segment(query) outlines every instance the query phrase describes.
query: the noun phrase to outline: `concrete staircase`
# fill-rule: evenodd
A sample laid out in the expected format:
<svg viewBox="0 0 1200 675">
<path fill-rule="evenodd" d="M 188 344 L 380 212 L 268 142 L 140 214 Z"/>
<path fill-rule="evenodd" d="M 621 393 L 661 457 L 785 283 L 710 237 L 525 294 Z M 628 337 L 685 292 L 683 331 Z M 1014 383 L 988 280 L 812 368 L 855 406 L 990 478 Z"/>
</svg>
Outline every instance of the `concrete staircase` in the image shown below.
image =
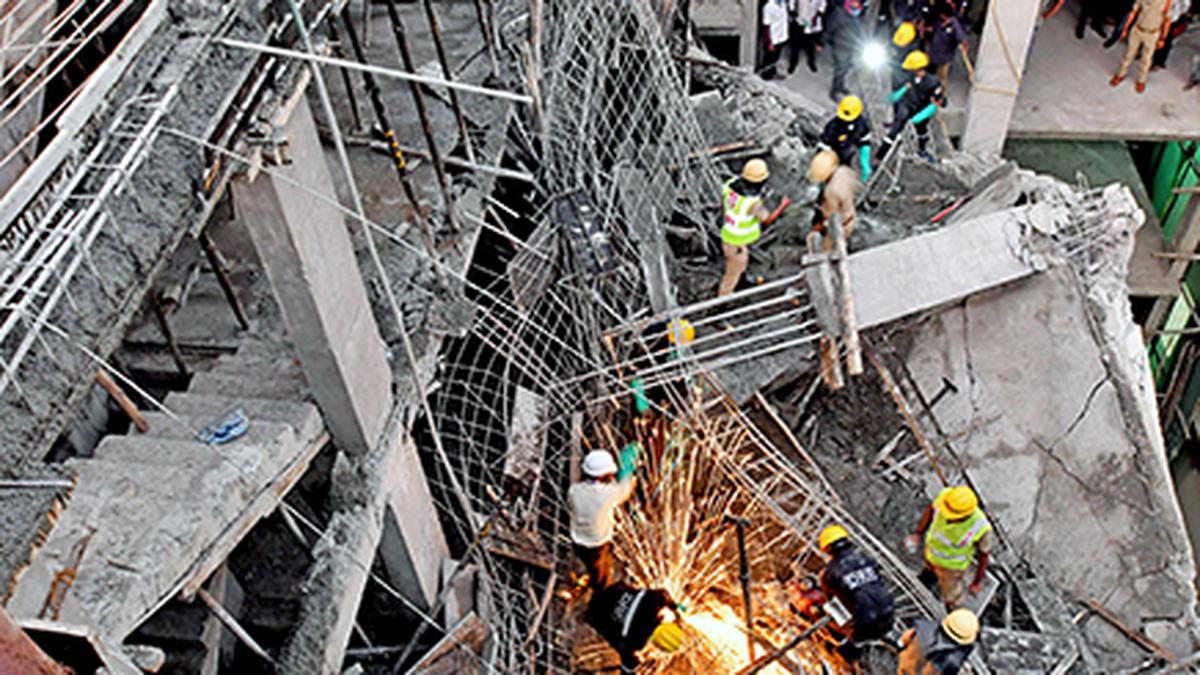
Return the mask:
<svg viewBox="0 0 1200 675">
<path fill-rule="evenodd" d="M 307 399 L 307 389 L 297 361 L 285 347 L 246 339 L 235 354 L 220 357 L 212 371 L 195 375 L 187 392 L 169 394 L 164 404 L 176 417 L 160 412 L 146 412 L 149 432 L 104 437 L 91 458 L 70 460 L 79 478 L 71 499 L 27 570 L 19 576 L 8 610 L 19 618 L 33 618 L 40 614 L 57 576 L 67 569 L 76 569 L 76 579 L 62 598 L 59 620 L 93 626 L 102 639 L 118 643 L 174 598 L 189 597 L 215 572 L 258 520 L 273 512 L 329 439 L 320 413 Z M 214 447 L 196 439 L 196 431 L 233 409 L 242 409 L 250 424 L 244 436 Z"/>
</svg>

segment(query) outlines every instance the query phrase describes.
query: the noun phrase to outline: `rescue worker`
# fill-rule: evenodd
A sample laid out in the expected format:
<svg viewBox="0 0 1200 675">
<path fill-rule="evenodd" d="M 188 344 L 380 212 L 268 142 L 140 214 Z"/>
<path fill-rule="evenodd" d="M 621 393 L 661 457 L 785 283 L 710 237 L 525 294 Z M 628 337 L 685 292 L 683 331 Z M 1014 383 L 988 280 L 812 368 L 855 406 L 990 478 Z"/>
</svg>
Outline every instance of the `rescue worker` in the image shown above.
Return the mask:
<svg viewBox="0 0 1200 675">
<path fill-rule="evenodd" d="M 830 525 L 822 530 L 818 537 L 818 544 L 822 551 L 831 556 L 831 560 L 820 576 L 820 585 L 827 596 L 836 597 L 853 618 L 849 628 L 850 640 L 840 651 L 847 659 L 856 660 L 860 654 L 859 644 L 869 641 L 882 639 L 893 629 L 895 604 L 893 598 L 884 585 L 875 560 L 857 550 L 849 538 L 847 530 L 839 525 Z"/>
<path fill-rule="evenodd" d="M 1121 31 L 1122 38 L 1128 35 L 1128 43 L 1117 72 L 1110 81 L 1111 86 L 1118 86 L 1125 78 L 1131 64 L 1135 58 L 1139 58 L 1139 69 L 1135 87 L 1138 94 L 1143 93 L 1155 50 L 1164 47 L 1171 24 L 1168 17 L 1172 0 L 1138 0 L 1129 14 Z"/>
<path fill-rule="evenodd" d="M 991 524 L 979 505 L 976 493 L 970 487 L 958 486 L 943 489 L 923 513 L 916 533 L 908 538 L 908 545 L 913 551 L 923 538 L 926 570 L 936 576 L 944 602 L 949 609 L 960 608 L 967 596 L 967 589 L 972 594 L 980 593 L 988 566 L 992 545 Z M 964 581 L 977 554 L 978 562 L 974 576 L 968 588 L 964 588 Z"/>
<path fill-rule="evenodd" d="M 819 210 L 814 214 L 813 229 L 824 234 L 831 214 L 837 213 L 842 227 L 843 235 L 848 241 L 854 229 L 856 220 L 855 197 L 858 186 L 858 181 L 852 170 L 845 166 L 839 164 L 836 153 L 831 150 L 825 150 L 817 153 L 810 165 L 809 180 L 823 185 Z M 833 242 L 832 237 L 825 236 L 823 246 L 827 253 L 832 250 Z"/>
<path fill-rule="evenodd" d="M 892 35 L 891 60 L 891 72 L 892 92 L 902 87 L 909 81 L 909 74 L 901 67 L 908 55 L 920 46 L 916 41 L 917 33 L 916 25 L 910 21 L 905 21 L 898 26 Z"/>
<path fill-rule="evenodd" d="M 972 651 L 980 630 L 979 619 L 970 609 L 956 609 L 948 614 L 940 623 L 925 619 L 917 619 L 915 627 L 902 634 L 901 641 L 904 647 L 899 656 L 897 675 L 955 675 L 960 672 Z"/>
<path fill-rule="evenodd" d="M 857 154 L 860 170 L 860 180 L 865 183 L 871 176 L 870 154 L 871 126 L 869 119 L 863 113 L 863 103 L 859 97 L 851 95 L 845 97 L 839 102 L 835 116 L 826 124 L 820 137 L 818 148 L 822 150 L 832 150 L 837 154 L 840 165 L 851 167 Z"/>
<path fill-rule="evenodd" d="M 615 509 L 632 496 L 635 480 L 631 466 L 622 470 L 607 450 L 594 450 L 585 456 L 582 467 L 585 479 L 572 485 L 567 492 L 571 515 L 571 536 L 575 553 L 584 564 L 589 576 L 589 586 L 596 589 L 606 587 L 611 583 L 612 569 L 611 549 L 615 526 Z"/>
<path fill-rule="evenodd" d="M 919 156 L 931 163 L 936 161 L 927 149 L 929 137 L 929 121 L 946 102 L 943 87 L 937 76 L 928 72 L 929 61 L 924 52 L 917 50 L 908 54 L 901 67 L 911 74 L 910 80 L 902 87 L 892 92 L 890 100 L 895 106 L 895 113 L 887 135 L 876 152 L 876 160 L 882 160 L 899 137 L 906 123 L 912 122 L 917 132 Z"/>
<path fill-rule="evenodd" d="M 744 164 L 741 175 L 730 179 L 722 187 L 722 202 L 723 220 L 721 230 L 722 248 L 725 260 L 725 270 L 718 288 L 718 297 L 732 294 L 749 263 L 748 246 L 758 240 L 761 235 L 761 228 L 775 221 L 791 201 L 785 197 L 775 211 L 768 213 L 761 198 L 769 172 L 766 162 L 761 159 L 751 159 Z"/>
<path fill-rule="evenodd" d="M 637 589 L 622 583 L 616 583 L 604 588 L 595 590 L 585 612 L 586 620 L 621 656 L 621 673 L 635 673 L 640 663 L 637 654 L 648 642 L 668 653 L 676 652 L 682 644 L 684 635 L 676 620 L 676 604 L 665 591 L 657 589 Z"/>
<path fill-rule="evenodd" d="M 931 63 L 936 69 L 937 76 L 944 89 L 948 91 L 950 67 L 957 52 L 961 52 L 964 62 L 968 62 L 967 43 L 968 36 L 965 26 L 959 16 L 950 8 L 943 8 L 928 40 L 927 55 Z"/>
</svg>

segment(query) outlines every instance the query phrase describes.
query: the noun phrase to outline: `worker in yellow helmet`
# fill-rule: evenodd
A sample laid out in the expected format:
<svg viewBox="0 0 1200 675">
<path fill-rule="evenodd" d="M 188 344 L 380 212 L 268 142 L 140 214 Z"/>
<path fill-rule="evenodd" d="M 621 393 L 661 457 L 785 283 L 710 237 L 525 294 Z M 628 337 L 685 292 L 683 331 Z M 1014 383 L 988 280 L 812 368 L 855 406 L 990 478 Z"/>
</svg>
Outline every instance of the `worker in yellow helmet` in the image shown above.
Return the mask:
<svg viewBox="0 0 1200 675">
<path fill-rule="evenodd" d="M 854 229 L 856 221 L 855 196 L 859 185 L 858 180 L 853 171 L 840 163 L 836 153 L 831 150 L 822 150 L 815 155 L 810 165 L 809 180 L 822 186 L 821 196 L 817 201 L 819 207 L 814 213 L 812 226 L 814 231 L 824 233 L 833 214 L 838 214 L 844 237 L 848 240 Z M 826 251 L 830 251 L 832 246 L 832 237 L 825 236 L 823 246 Z"/>
<path fill-rule="evenodd" d="M 677 621 L 677 605 L 664 590 L 656 589 L 641 589 L 619 582 L 594 591 L 585 612 L 586 621 L 619 653 L 621 661 L 621 673 L 635 673 L 640 663 L 637 653 L 649 644 L 662 651 L 672 653 L 681 648 L 685 636 Z"/>
<path fill-rule="evenodd" d="M 858 550 L 850 540 L 848 531 L 841 525 L 834 524 L 823 529 L 818 536 L 818 547 L 832 559 L 820 575 L 820 585 L 826 596 L 838 599 L 852 617 L 850 625 L 846 627 L 849 639 L 838 651 L 849 661 L 856 661 L 861 654 L 861 643 L 884 638 L 893 629 L 895 600 L 884 585 L 876 560 Z"/>
<path fill-rule="evenodd" d="M 913 627 L 900 638 L 904 647 L 899 656 L 897 675 L 957 675 L 963 668 L 972 651 L 980 630 L 979 618 L 971 610 L 963 608 L 952 611 L 940 622 L 919 618 Z"/>
<path fill-rule="evenodd" d="M 839 102 L 836 113 L 825 126 L 819 140 L 818 148 L 822 150 L 832 150 L 837 154 L 840 165 L 852 167 L 856 157 L 859 163 L 860 180 L 865 183 L 871 176 L 871 156 L 870 152 L 871 134 L 871 123 L 863 111 L 863 102 L 858 96 L 848 95 Z"/>
<path fill-rule="evenodd" d="M 741 174 L 730 179 L 722 186 L 722 224 L 720 232 L 725 263 L 725 269 L 718 288 L 718 297 L 733 293 L 749 262 L 748 246 L 759 239 L 762 227 L 768 225 L 778 218 L 790 203 L 790 199 L 785 197 L 774 212 L 768 212 L 764 204 L 763 195 L 769 174 L 768 166 L 764 160 L 756 158 L 748 161 L 744 164 Z"/>
<path fill-rule="evenodd" d="M 935 161 L 927 149 L 929 134 L 928 128 L 930 119 L 937 113 L 939 106 L 945 106 L 946 100 L 942 84 L 936 75 L 928 71 L 929 59 L 925 53 L 919 50 L 909 53 L 902 64 L 902 68 L 910 74 L 910 80 L 903 86 L 893 91 L 889 99 L 894 105 L 894 116 L 887 135 L 876 151 L 876 160 L 882 160 L 900 135 L 905 125 L 911 121 L 916 129 L 919 144 L 918 153 L 922 158 L 931 163 Z"/>
<path fill-rule="evenodd" d="M 918 49 L 920 45 L 917 39 L 917 29 L 915 24 L 909 20 L 900 24 L 893 33 L 890 54 L 892 89 L 893 91 L 905 85 L 909 78 L 908 72 L 903 69 L 902 65 L 909 54 Z"/>
<path fill-rule="evenodd" d="M 916 533 L 908 538 L 908 546 L 914 550 L 923 537 L 926 572 L 935 575 L 945 604 L 950 610 L 960 607 L 966 599 L 968 589 L 971 594 L 979 593 L 988 568 L 992 541 L 992 526 L 980 506 L 976 493 L 969 487 L 958 486 L 943 489 L 923 513 Z M 979 561 L 969 587 L 964 588 L 966 577 L 976 557 Z"/>
</svg>

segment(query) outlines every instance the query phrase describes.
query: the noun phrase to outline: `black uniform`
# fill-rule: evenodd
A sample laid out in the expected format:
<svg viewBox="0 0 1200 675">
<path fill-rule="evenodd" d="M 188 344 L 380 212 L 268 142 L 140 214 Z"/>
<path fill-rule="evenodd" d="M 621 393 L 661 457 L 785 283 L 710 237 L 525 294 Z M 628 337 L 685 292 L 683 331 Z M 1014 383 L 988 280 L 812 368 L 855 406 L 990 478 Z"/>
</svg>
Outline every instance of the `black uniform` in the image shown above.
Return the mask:
<svg viewBox="0 0 1200 675">
<path fill-rule="evenodd" d="M 839 163 L 845 166 L 853 166 L 859 147 L 871 144 L 871 123 L 865 114 L 861 114 L 858 118 L 850 122 L 845 121 L 835 116 L 825 126 L 820 137 L 820 147 L 834 150 L 838 155 Z"/>
<path fill-rule="evenodd" d="M 849 541 L 843 540 L 834 544 L 831 552 L 833 559 L 823 572 L 820 579 L 822 588 L 827 595 L 837 598 L 853 616 L 853 641 L 858 642 L 880 639 L 893 629 L 895 601 L 883 584 L 876 562 L 868 556 L 857 551 Z"/>
<path fill-rule="evenodd" d="M 915 635 L 914 639 L 918 641 L 926 661 L 933 666 L 934 672 L 940 675 L 957 675 L 969 657 L 973 649 L 973 645 L 961 645 L 953 641 L 944 631 L 939 623 L 923 619 L 918 619 L 915 624 Z"/>
<path fill-rule="evenodd" d="M 917 23 L 924 19 L 928 11 L 928 4 L 927 0 L 892 0 L 889 7 L 893 23 L 898 26 L 901 22 L 910 22 Z"/>
<path fill-rule="evenodd" d="M 587 620 L 609 643 L 621 656 L 622 672 L 634 673 L 639 663 L 636 654 L 649 640 L 654 631 L 662 623 L 659 614 L 663 608 L 674 608 L 675 604 L 664 590 L 634 588 L 623 583 L 614 583 L 606 588 L 594 592 L 585 614 Z"/>
<path fill-rule="evenodd" d="M 896 104 L 894 110 L 894 116 L 887 135 L 876 152 L 876 159 L 882 159 L 899 136 L 908 120 L 923 110 L 931 103 L 936 103 L 940 106 L 944 106 L 946 101 L 942 85 L 937 76 L 928 71 L 918 79 L 914 74 L 906 85 L 904 94 Z M 920 153 L 926 154 L 929 135 L 929 119 L 914 124 L 917 133 Z"/>
</svg>

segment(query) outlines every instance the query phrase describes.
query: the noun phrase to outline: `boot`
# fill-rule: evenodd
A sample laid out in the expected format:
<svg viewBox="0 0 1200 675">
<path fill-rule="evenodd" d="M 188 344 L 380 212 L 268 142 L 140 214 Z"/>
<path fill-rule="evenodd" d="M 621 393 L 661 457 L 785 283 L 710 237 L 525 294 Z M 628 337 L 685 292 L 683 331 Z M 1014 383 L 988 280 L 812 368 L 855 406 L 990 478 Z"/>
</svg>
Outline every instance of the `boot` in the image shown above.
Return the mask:
<svg viewBox="0 0 1200 675">
<path fill-rule="evenodd" d="M 1136 82 L 1135 85 L 1136 92 L 1139 94 L 1144 93 L 1146 86 L 1144 82 Z"/>
<path fill-rule="evenodd" d="M 936 164 L 937 162 L 936 158 L 927 150 L 928 141 L 928 137 L 924 136 L 918 138 L 918 156 L 925 161 L 931 164 Z"/>
<path fill-rule="evenodd" d="M 1109 82 L 1110 86 L 1115 87 L 1119 85 L 1123 81 L 1125 76 L 1120 74 L 1115 74 Z"/>
</svg>

